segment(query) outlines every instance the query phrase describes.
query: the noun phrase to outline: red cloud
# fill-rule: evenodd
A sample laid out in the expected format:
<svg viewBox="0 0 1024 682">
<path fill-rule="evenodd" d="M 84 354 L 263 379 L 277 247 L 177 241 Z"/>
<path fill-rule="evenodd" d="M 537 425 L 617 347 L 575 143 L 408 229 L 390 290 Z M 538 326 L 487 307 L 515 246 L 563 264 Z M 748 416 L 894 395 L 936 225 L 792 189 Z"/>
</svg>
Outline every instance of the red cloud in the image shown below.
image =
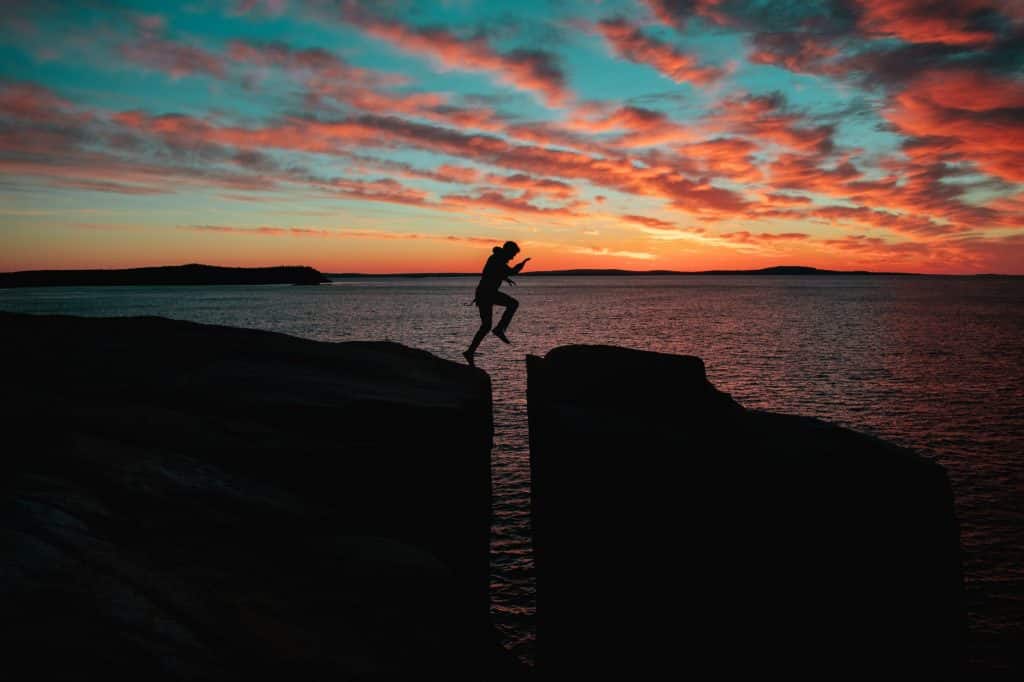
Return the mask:
<svg viewBox="0 0 1024 682">
<path fill-rule="evenodd" d="M 620 148 L 635 148 L 695 139 L 698 133 L 691 127 L 683 126 L 672 121 L 663 113 L 635 106 L 616 107 L 609 113 L 604 113 L 596 118 L 583 115 L 595 107 L 580 107 L 564 125 L 571 130 L 589 133 L 601 133 L 619 131 L 626 131 L 609 143 Z"/>
<path fill-rule="evenodd" d="M 31 83 L 0 83 L 0 118 L 19 120 L 36 126 L 43 125 L 59 126 L 59 130 L 54 130 L 65 136 L 73 132 L 71 128 L 79 127 L 94 118 L 91 113 L 77 110 L 71 102 L 58 96 L 48 89 Z"/>
<path fill-rule="evenodd" d="M 568 199 L 576 196 L 576 189 L 567 183 L 547 178 L 539 178 L 520 173 L 509 176 L 494 174 L 488 174 L 485 178 L 487 182 L 505 187 L 524 190 L 530 194 L 543 194 L 558 199 Z"/>
<path fill-rule="evenodd" d="M 442 68 L 493 73 L 501 81 L 516 88 L 534 93 L 550 106 L 558 108 L 573 98 L 565 84 L 565 78 L 554 56 L 550 53 L 538 50 L 517 50 L 503 54 L 495 51 L 484 37 L 462 39 L 446 30 L 438 28 L 414 28 L 398 22 L 382 20 L 357 11 L 350 11 L 346 17 L 371 35 L 407 52 L 427 55 L 436 61 Z"/>
<path fill-rule="evenodd" d="M 970 46 L 988 43 L 995 37 L 993 31 L 977 27 L 975 22 L 980 12 L 998 10 L 998 3 L 993 0 L 959 0 L 937 4 L 934 0 L 857 0 L 861 13 L 858 23 L 859 28 L 867 34 L 897 37 L 911 43 L 938 43 L 957 46 Z"/>
<path fill-rule="evenodd" d="M 678 148 L 680 154 L 694 164 L 696 170 L 702 173 L 726 177 L 738 181 L 756 181 L 761 179 L 762 173 L 755 163 L 752 155 L 757 149 L 757 145 L 747 140 L 739 138 L 715 138 L 708 141 L 686 145 Z"/>
<path fill-rule="evenodd" d="M 456 183 L 471 183 L 476 181 L 479 176 L 479 171 L 471 167 L 459 166 L 448 164 L 442 164 L 436 170 L 437 175 L 441 177 L 447 178 L 449 182 Z"/>
<path fill-rule="evenodd" d="M 644 0 L 656 17 L 668 26 L 681 27 L 693 16 L 700 16 L 720 25 L 726 25 L 732 23 L 729 17 L 716 9 L 721 4 L 723 0 Z"/>
<path fill-rule="evenodd" d="M 935 159 L 961 159 L 974 162 L 985 172 L 1011 182 L 1024 182 L 1024 84 L 1021 80 L 962 69 L 925 72 L 893 98 L 882 114 L 903 133 L 916 138 L 911 149 L 918 158 L 928 155 Z"/>
<path fill-rule="evenodd" d="M 777 93 L 772 95 L 734 97 L 724 100 L 715 111 L 713 121 L 716 125 L 735 133 L 780 145 L 794 150 L 824 154 L 831 152 L 833 147 L 834 126 L 808 124 L 800 114 L 785 111 L 785 99 Z"/>
<path fill-rule="evenodd" d="M 662 230 L 679 230 L 680 228 L 674 223 L 650 217 L 628 214 L 618 216 L 627 221 L 636 223 L 644 226 L 650 228 Z"/>
<path fill-rule="evenodd" d="M 581 216 L 575 209 L 583 207 L 579 201 L 565 206 L 549 207 L 539 206 L 531 203 L 525 196 L 511 197 L 495 191 L 485 191 L 475 196 L 450 194 L 441 197 L 443 203 L 450 206 L 474 206 L 539 215 L 558 216 Z"/>
<path fill-rule="evenodd" d="M 672 80 L 677 83 L 689 82 L 698 85 L 706 85 L 720 79 L 726 72 L 716 67 L 700 66 L 696 57 L 681 52 L 670 45 L 645 35 L 636 27 L 621 19 L 612 19 L 598 23 L 597 28 L 616 54 L 632 62 L 650 65 Z"/>
<path fill-rule="evenodd" d="M 798 241 L 807 240 L 810 236 L 805 233 L 763 233 L 757 234 L 746 231 L 736 231 L 738 232 L 724 233 L 717 236 L 720 238 L 735 242 L 747 244 Z"/>
<path fill-rule="evenodd" d="M 888 242 L 881 238 L 864 235 L 850 235 L 839 239 L 829 239 L 823 241 L 827 245 L 844 250 L 869 252 L 891 257 L 898 254 L 927 254 L 930 249 L 929 244 L 921 242 Z"/>
<path fill-rule="evenodd" d="M 772 186 L 778 188 L 814 191 L 834 195 L 842 195 L 848 193 L 847 182 L 860 177 L 860 173 L 852 163 L 844 162 L 830 170 L 822 168 L 818 158 L 791 154 L 782 154 L 767 167 Z"/>
<path fill-rule="evenodd" d="M 148 117 L 135 112 L 128 112 L 118 116 L 121 123 L 163 136 L 171 144 L 194 144 L 200 141 L 243 147 L 274 147 L 306 151 L 336 153 L 351 145 L 374 147 L 416 147 L 530 173 L 582 180 L 631 193 L 666 198 L 682 210 L 705 213 L 741 211 L 746 203 L 738 192 L 714 186 L 707 180 L 693 181 L 681 176 L 671 167 L 642 168 L 628 158 L 599 157 L 572 151 L 512 143 L 495 136 L 464 133 L 446 128 L 421 124 L 398 118 L 366 115 L 333 121 L 293 119 L 265 128 L 220 127 L 186 116 Z"/>
<path fill-rule="evenodd" d="M 754 33 L 753 42 L 754 49 L 748 56 L 749 61 L 756 64 L 765 64 L 779 66 L 798 73 L 815 73 L 833 75 L 842 74 L 846 69 L 832 62 L 840 52 L 833 41 L 815 36 L 791 32 Z"/>
<path fill-rule="evenodd" d="M 898 214 L 866 207 L 826 206 L 809 211 L 806 215 L 829 221 L 848 221 L 867 226 L 883 228 L 903 233 L 935 236 L 960 231 L 957 226 L 948 224 L 940 224 L 929 218 L 923 216 Z"/>
</svg>

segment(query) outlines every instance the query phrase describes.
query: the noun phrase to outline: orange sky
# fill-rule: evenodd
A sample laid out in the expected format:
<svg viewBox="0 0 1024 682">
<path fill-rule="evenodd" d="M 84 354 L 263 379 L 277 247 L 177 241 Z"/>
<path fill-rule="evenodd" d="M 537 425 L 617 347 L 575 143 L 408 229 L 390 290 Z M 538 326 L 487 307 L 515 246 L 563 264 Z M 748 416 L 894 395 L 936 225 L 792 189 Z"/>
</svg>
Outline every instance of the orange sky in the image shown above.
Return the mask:
<svg viewBox="0 0 1024 682">
<path fill-rule="evenodd" d="M 197 262 L 225 265 L 308 264 L 326 272 L 477 272 L 493 245 L 516 240 L 535 269 L 598 268 L 698 270 L 796 264 L 825 268 L 946 273 L 1024 272 L 1024 82 L 1011 56 L 1024 35 L 1024 11 L 1007 0 L 954 0 L 938 15 L 930 0 L 830 0 L 802 5 L 746 0 L 675 2 L 657 0 L 455 3 L 337 3 L 276 0 L 187 6 L 127 2 L 110 8 L 18 3 L 0 21 L 0 270 L 127 267 Z"/>
</svg>

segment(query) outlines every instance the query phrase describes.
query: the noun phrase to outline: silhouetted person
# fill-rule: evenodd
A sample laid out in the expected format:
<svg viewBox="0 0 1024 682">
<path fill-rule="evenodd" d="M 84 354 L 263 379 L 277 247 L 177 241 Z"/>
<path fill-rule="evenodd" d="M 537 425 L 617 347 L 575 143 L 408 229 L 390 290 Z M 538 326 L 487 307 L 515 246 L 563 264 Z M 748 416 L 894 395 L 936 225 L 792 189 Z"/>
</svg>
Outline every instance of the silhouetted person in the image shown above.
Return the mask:
<svg viewBox="0 0 1024 682">
<path fill-rule="evenodd" d="M 469 347 L 463 354 L 470 365 L 474 365 L 474 356 L 478 346 L 489 331 L 506 343 L 510 343 L 505 333 L 518 306 L 517 300 L 499 291 L 502 282 L 506 281 L 513 285 L 510 275 L 519 273 L 530 258 L 525 259 L 511 268 L 508 263 L 520 250 L 516 242 L 508 241 L 501 247 L 494 247 L 493 252 L 485 264 L 473 303 L 478 306 L 481 320 L 481 324 Z M 505 310 L 498 324 L 491 329 L 493 318 L 492 309 L 494 305 L 504 306 Z"/>
</svg>

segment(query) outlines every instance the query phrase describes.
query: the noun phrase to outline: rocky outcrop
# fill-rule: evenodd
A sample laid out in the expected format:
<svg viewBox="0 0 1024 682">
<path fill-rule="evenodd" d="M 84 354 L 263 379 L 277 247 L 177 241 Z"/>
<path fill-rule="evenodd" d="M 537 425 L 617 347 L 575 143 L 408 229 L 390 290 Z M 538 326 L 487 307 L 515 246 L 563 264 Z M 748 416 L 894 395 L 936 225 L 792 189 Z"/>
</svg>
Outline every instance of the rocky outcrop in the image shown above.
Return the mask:
<svg viewBox="0 0 1024 682">
<path fill-rule="evenodd" d="M 176 266 L 166 266 L 124 269 L 82 270 L 49 270 L 0 273 L 0 287 L 80 286 L 155 285 L 238 285 L 283 284 L 313 285 L 330 282 L 328 278 L 312 267 L 303 266 L 247 267 L 224 267 L 196 264 Z"/>
<path fill-rule="evenodd" d="M 4 666 L 44 679 L 488 679 L 509 672 L 488 622 L 491 413 L 489 381 L 485 373 L 392 343 L 319 343 L 271 333 L 151 318 L 91 319 L 0 314 L 0 356 L 3 364 L 5 473 L 0 491 L 0 602 L 5 619 Z"/>
<path fill-rule="evenodd" d="M 918 680 L 955 677 L 964 633 L 958 530 L 950 487 L 942 467 L 906 449 L 814 419 L 744 409 L 707 381 L 701 359 L 600 346 L 566 346 L 527 360 L 537 598 L 537 667 L 555 679 L 585 679 L 591 674 L 618 679 L 657 679 L 669 673 L 709 671 L 714 678 L 775 673 L 822 678 L 907 674 Z"/>
</svg>

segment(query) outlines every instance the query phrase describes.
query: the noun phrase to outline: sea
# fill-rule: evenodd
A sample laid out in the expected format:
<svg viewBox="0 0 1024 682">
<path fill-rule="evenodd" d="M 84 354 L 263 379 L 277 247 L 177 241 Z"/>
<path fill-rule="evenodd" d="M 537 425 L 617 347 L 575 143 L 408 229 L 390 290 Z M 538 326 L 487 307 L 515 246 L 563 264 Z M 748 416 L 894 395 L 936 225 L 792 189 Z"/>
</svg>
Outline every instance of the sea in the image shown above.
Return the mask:
<svg viewBox="0 0 1024 682">
<path fill-rule="evenodd" d="M 675 276 L 603 276 L 522 276 L 507 291 L 522 304 L 509 330 L 510 346 L 489 335 L 479 350 L 476 363 L 492 376 L 495 430 L 493 457 L 492 616 L 506 647 L 527 664 L 532 664 L 535 638 L 535 591 L 529 515 L 530 486 L 525 358 L 565 344 L 608 344 L 702 357 L 711 382 L 747 407 L 818 417 L 907 446 L 943 464 L 951 480 L 960 524 L 969 626 L 969 670 L 1008 673 L 1024 652 L 1024 277 L 701 275 Z M 275 331 L 322 341 L 389 340 L 424 349 L 458 363 L 480 320 L 471 304 L 476 279 L 467 277 L 343 277 L 321 286 L 72 287 L 0 289 L 0 309 L 20 312 L 98 316 L 149 315 Z"/>
</svg>

